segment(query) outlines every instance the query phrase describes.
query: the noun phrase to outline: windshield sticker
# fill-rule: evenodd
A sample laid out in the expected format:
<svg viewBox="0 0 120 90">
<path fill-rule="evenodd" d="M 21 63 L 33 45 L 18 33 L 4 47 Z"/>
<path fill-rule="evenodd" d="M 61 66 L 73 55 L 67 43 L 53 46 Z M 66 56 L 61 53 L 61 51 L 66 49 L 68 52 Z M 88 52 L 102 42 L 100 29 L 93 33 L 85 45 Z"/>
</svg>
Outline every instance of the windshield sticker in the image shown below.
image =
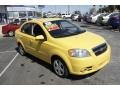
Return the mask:
<svg viewBox="0 0 120 90">
<path fill-rule="evenodd" d="M 45 25 L 48 31 L 51 31 L 60 29 L 58 25 L 54 24 L 53 24 L 50 22 L 46 22 Z"/>
</svg>

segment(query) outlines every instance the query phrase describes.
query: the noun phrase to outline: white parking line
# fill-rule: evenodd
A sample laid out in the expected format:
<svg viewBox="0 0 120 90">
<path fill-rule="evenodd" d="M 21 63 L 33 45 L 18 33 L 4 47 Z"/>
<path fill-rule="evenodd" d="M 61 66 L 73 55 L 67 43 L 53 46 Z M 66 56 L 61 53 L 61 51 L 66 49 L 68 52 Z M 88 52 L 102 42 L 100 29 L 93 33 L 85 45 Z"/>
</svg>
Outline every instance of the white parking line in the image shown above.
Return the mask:
<svg viewBox="0 0 120 90">
<path fill-rule="evenodd" d="M 18 52 L 14 57 L 4 69 L 0 74 L 0 78 L 10 66 L 19 54 Z"/>
<path fill-rule="evenodd" d="M 17 52 L 15 50 L 13 51 L 6 51 L 0 52 L 0 53 L 4 53 L 13 52 Z"/>
</svg>

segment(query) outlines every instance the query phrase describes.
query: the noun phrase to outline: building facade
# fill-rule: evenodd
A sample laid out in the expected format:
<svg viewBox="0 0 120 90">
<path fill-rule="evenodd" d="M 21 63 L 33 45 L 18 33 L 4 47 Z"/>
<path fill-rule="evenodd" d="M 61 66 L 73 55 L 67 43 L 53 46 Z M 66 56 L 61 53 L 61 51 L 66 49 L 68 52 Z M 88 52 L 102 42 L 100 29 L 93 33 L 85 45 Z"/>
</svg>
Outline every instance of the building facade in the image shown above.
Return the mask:
<svg viewBox="0 0 120 90">
<path fill-rule="evenodd" d="M 37 10 L 35 6 L 26 6 L 22 5 L 18 5 L 16 6 L 7 6 L 8 17 L 9 19 L 16 18 L 30 17 L 37 17 L 38 8 Z"/>
<path fill-rule="evenodd" d="M 5 5 L 0 5 L 0 24 L 4 22 L 5 19 L 7 19 L 7 11 L 6 7 L 8 6 Z"/>
<path fill-rule="evenodd" d="M 24 5 L 0 5 L 0 23 L 11 20 L 11 19 L 20 18 L 29 17 L 27 18 L 37 17 L 37 15 L 41 10 L 41 8 L 39 8 L 44 6 L 36 5 L 38 6 L 32 5 L 26 5 L 28 6 Z"/>
</svg>

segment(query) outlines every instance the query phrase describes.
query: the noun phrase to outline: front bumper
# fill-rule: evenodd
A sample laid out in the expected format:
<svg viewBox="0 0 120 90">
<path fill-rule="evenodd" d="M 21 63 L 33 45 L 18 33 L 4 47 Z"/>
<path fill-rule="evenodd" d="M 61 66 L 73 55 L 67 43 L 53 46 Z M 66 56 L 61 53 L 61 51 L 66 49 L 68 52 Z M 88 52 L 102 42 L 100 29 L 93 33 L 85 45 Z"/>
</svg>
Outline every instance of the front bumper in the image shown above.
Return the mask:
<svg viewBox="0 0 120 90">
<path fill-rule="evenodd" d="M 72 74 L 79 75 L 83 75 L 91 73 L 97 71 L 102 68 L 107 64 L 108 64 L 110 60 L 110 57 L 111 49 L 109 45 L 107 51 L 102 54 L 98 56 L 94 56 L 83 58 L 74 58 L 70 59 L 72 68 L 73 69 L 69 72 Z"/>
</svg>

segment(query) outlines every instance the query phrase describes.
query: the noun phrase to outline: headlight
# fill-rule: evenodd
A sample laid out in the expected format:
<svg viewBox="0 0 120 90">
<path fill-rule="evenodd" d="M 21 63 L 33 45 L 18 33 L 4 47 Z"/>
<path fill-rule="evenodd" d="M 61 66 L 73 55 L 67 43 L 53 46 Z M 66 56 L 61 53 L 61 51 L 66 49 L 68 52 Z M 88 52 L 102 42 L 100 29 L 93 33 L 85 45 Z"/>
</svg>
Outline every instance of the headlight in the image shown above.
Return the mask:
<svg viewBox="0 0 120 90">
<path fill-rule="evenodd" d="M 71 49 L 69 50 L 68 51 L 69 55 L 72 57 L 86 57 L 90 56 L 90 54 L 87 50 L 83 49 Z"/>
</svg>

